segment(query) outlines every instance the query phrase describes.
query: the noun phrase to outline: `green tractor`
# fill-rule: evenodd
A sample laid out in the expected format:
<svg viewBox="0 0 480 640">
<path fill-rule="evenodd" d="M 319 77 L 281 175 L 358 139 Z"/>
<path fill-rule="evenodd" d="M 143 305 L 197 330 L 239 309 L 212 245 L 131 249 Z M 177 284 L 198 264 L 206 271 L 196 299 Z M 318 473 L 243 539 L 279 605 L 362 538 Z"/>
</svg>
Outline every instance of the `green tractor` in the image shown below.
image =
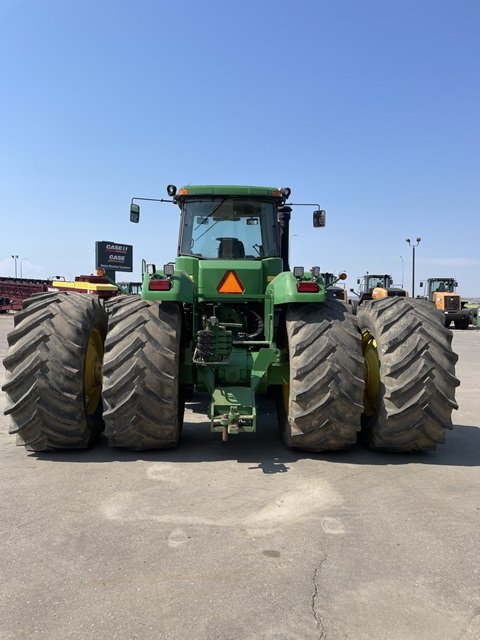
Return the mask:
<svg viewBox="0 0 480 640">
<path fill-rule="evenodd" d="M 345 285 L 339 287 L 339 282 L 346 279 L 348 275 L 344 272 L 341 272 L 338 277 L 334 274 L 329 272 L 322 272 L 321 274 L 323 278 L 326 289 L 327 295 L 334 298 L 341 300 L 346 303 L 348 302 L 347 294 L 347 290 Z"/>
<path fill-rule="evenodd" d="M 282 437 L 287 446 L 314 452 L 345 449 L 356 443 L 359 433 L 371 448 L 395 451 L 430 450 L 444 440 L 445 430 L 451 428 L 451 414 L 455 404 L 455 355 L 451 349 L 452 332 L 440 324 L 431 305 L 416 307 L 400 297 L 363 303 L 355 317 L 346 303 L 327 294 L 320 268 L 289 267 L 289 223 L 294 203 L 289 203 L 290 189 L 231 186 L 190 186 L 179 189 L 169 184 L 167 202 L 179 207 L 181 216 L 177 259 L 158 268 L 147 264 L 141 294 L 116 296 L 103 305 L 96 298 L 71 292 L 47 293 L 28 300 L 15 318 L 15 327 L 9 335 L 9 349 L 5 359 L 7 407 L 11 430 L 29 450 L 39 451 L 92 446 L 103 429 L 110 445 L 137 450 L 169 448 L 178 445 L 181 434 L 186 393 L 193 388 L 208 395 L 210 428 L 227 440 L 230 435 L 257 430 L 257 394 L 270 394 L 275 398 Z M 325 226 L 325 212 L 317 206 L 313 216 L 313 227 Z M 134 197 L 130 213 L 131 222 L 139 222 L 140 209 Z"/>
</svg>

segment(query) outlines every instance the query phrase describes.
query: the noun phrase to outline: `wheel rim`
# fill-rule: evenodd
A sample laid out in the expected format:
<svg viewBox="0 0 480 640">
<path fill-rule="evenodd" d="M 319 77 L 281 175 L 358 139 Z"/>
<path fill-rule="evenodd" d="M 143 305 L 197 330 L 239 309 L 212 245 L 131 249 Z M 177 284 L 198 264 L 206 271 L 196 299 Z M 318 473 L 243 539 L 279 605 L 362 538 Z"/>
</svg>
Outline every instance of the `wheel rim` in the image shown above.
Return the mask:
<svg viewBox="0 0 480 640">
<path fill-rule="evenodd" d="M 86 353 L 84 380 L 85 400 L 87 412 L 90 415 L 94 414 L 97 409 L 101 399 L 102 385 L 102 370 L 104 350 L 104 345 L 102 336 L 98 329 L 93 329 L 89 336 Z"/>
<path fill-rule="evenodd" d="M 365 387 L 364 400 L 365 414 L 369 416 L 373 415 L 376 411 L 378 404 L 380 389 L 380 366 L 377 349 L 377 343 L 374 337 L 367 331 L 362 334 L 362 341 L 365 369 Z"/>
</svg>

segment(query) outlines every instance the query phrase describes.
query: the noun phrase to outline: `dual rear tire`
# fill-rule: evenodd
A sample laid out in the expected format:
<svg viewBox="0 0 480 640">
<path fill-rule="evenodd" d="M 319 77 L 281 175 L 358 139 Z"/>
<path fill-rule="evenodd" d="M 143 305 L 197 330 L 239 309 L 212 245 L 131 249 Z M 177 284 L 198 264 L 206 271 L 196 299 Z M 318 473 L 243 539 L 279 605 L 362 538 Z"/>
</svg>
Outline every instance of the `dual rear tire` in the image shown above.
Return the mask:
<svg viewBox="0 0 480 640">
<path fill-rule="evenodd" d="M 182 320 L 178 306 L 171 303 L 160 304 L 142 300 L 137 296 L 120 296 L 107 304 L 107 310 L 96 297 L 74 292 L 57 292 L 33 297 L 25 301 L 23 310 L 16 314 L 13 328 L 8 337 L 9 349 L 4 361 L 6 380 L 3 388 L 7 397 L 6 414 L 10 421 L 9 431 L 29 450 L 38 452 L 89 447 L 96 443 L 103 429 L 111 445 L 133 449 L 169 448 L 176 446 L 180 437 L 184 404 L 179 388 L 180 339 Z"/>
<path fill-rule="evenodd" d="M 283 439 L 288 446 L 316 452 L 347 448 L 356 442 L 356 435 L 371 449 L 395 452 L 427 451 L 444 442 L 446 431 L 452 428 L 451 412 L 456 408 L 455 389 L 459 382 L 455 375 L 456 354 L 451 349 L 452 332 L 444 327 L 440 315 L 429 303 L 396 297 L 362 302 L 354 317 L 341 302 L 331 300 L 321 305 L 294 306 L 287 311 L 285 320 L 290 372 L 289 385 L 284 386 L 278 410 Z"/>
</svg>

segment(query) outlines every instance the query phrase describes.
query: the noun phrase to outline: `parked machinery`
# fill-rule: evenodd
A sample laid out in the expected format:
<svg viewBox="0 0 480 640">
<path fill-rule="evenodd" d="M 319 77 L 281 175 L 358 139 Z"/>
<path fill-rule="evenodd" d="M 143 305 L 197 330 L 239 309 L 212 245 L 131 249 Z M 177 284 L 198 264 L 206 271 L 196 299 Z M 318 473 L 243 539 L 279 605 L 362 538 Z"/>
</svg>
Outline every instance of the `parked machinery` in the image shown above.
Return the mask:
<svg viewBox="0 0 480 640">
<path fill-rule="evenodd" d="M 118 288 L 103 275 L 82 275 L 75 277 L 74 281 L 67 281 L 59 276 L 47 280 L 0 277 L 0 313 L 4 313 L 8 311 L 18 311 L 23 308 L 24 301 L 32 296 L 51 291 L 59 290 L 66 291 L 74 291 L 96 295 L 103 300 L 118 294 Z"/>
<path fill-rule="evenodd" d="M 50 280 L 31 279 L 21 278 L 0 277 L 0 313 L 5 313 L 8 311 L 16 311 L 21 309 L 23 301 L 31 295 L 47 291 L 51 284 Z"/>
<path fill-rule="evenodd" d="M 357 312 L 358 305 L 367 300 L 376 300 L 388 297 L 399 297 L 408 298 L 408 292 L 402 288 L 394 286 L 392 277 L 388 274 L 370 274 L 368 272 L 363 277 L 356 280 L 359 287 L 358 292 L 351 288 L 350 292 L 357 296 L 357 299 L 350 299 L 353 313 Z"/>
<path fill-rule="evenodd" d="M 358 293 L 351 289 L 350 291 L 359 297 L 359 302 L 363 302 L 365 300 L 378 299 L 388 297 L 408 297 L 408 294 L 406 290 L 397 286 L 394 286 L 392 277 L 388 274 L 377 275 L 368 273 L 363 276 L 363 278 L 357 278 L 357 284 L 360 285 Z"/>
<path fill-rule="evenodd" d="M 355 317 L 341 300 L 328 296 L 319 268 L 289 267 L 289 226 L 293 203 L 288 202 L 291 189 L 239 186 L 188 186 L 178 190 L 170 184 L 166 201 L 180 210 L 180 229 L 177 258 L 159 268 L 147 264 L 141 295 L 115 296 L 103 306 L 96 296 L 85 296 L 72 291 L 46 293 L 26 301 L 23 310 L 16 314 L 5 363 L 6 412 L 19 442 L 36 451 L 84 447 L 93 444 L 104 427 L 110 445 L 138 449 L 169 448 L 180 442 L 186 391 L 194 386 L 197 391 L 208 394 L 210 427 L 226 441 L 230 435 L 257 430 L 257 394 L 275 396 L 281 435 L 288 446 L 314 452 L 347 448 L 356 442 L 358 433 L 371 448 L 393 451 L 430 450 L 443 441 L 455 404 L 455 355 L 451 348 L 452 333 L 439 322 L 431 304 L 418 304 L 399 296 L 363 301 Z M 325 226 L 325 212 L 317 207 L 313 214 L 313 227 Z M 139 222 L 140 206 L 132 200 L 131 221 Z"/>
<path fill-rule="evenodd" d="M 456 329 L 467 329 L 469 325 L 473 322 L 473 317 L 472 310 L 465 306 L 466 303 L 462 301 L 461 296 L 456 290 L 458 284 L 454 277 L 437 277 L 427 279 L 426 283 L 421 282 L 420 287 L 426 286 L 425 298 L 434 303 L 435 307 L 443 314 L 445 325 L 448 328 L 453 320 Z"/>
<path fill-rule="evenodd" d="M 325 285 L 327 294 L 334 298 L 341 300 L 346 303 L 347 301 L 347 290 L 345 286 L 338 286 L 339 283 L 347 278 L 347 274 L 345 272 L 341 272 L 337 277 L 335 274 L 327 272 L 322 272 L 321 275 L 323 278 Z"/>
</svg>

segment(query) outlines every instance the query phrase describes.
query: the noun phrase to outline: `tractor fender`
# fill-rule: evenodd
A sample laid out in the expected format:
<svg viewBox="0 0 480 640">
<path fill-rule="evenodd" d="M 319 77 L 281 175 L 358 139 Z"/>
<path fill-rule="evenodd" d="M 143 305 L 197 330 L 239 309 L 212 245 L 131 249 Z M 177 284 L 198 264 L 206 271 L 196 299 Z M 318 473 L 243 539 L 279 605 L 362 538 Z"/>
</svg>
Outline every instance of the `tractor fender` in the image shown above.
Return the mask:
<svg viewBox="0 0 480 640">
<path fill-rule="evenodd" d="M 291 271 L 279 273 L 267 286 L 266 291 L 266 295 L 272 298 L 275 305 L 298 303 L 321 302 L 325 302 L 326 298 L 326 291 L 325 287 L 322 283 L 318 283 L 319 287 L 319 291 L 315 293 L 299 292 L 297 289 L 297 280 Z"/>
<path fill-rule="evenodd" d="M 169 301 L 187 303 L 193 304 L 195 297 L 196 285 L 190 276 L 184 271 L 178 271 L 176 270 L 170 280 L 171 285 L 169 290 L 165 290 L 159 291 L 150 289 L 150 280 L 157 278 L 165 278 L 163 271 L 158 271 L 153 277 L 145 273 L 141 295 L 142 299 L 157 301 Z"/>
</svg>

